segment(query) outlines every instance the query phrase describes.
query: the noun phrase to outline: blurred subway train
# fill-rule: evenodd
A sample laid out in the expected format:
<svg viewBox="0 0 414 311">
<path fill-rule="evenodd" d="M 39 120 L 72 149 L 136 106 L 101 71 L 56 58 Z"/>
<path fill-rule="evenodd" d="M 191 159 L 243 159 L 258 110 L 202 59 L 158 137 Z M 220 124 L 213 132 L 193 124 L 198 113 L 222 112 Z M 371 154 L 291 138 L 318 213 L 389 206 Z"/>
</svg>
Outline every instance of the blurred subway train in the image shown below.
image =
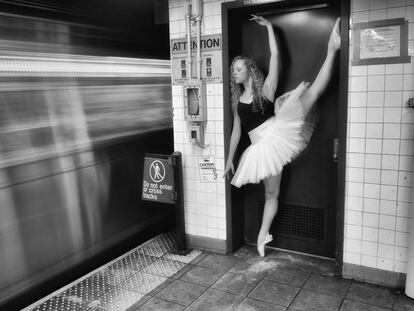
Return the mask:
<svg viewBox="0 0 414 311">
<path fill-rule="evenodd" d="M 168 25 L 164 16 L 165 1 L 140 1 L 140 5 L 128 0 L 121 4 L 92 1 L 82 5 L 80 1 L 0 1 L 0 307 L 9 310 L 23 307 L 99 266 L 160 232 L 170 230 L 174 225 L 173 209 L 167 205 L 141 201 L 143 159 L 145 152 L 170 154 L 173 148 L 171 89 L 168 37 Z M 116 19 L 111 12 L 123 12 Z M 136 17 L 128 23 L 127 17 Z"/>
</svg>

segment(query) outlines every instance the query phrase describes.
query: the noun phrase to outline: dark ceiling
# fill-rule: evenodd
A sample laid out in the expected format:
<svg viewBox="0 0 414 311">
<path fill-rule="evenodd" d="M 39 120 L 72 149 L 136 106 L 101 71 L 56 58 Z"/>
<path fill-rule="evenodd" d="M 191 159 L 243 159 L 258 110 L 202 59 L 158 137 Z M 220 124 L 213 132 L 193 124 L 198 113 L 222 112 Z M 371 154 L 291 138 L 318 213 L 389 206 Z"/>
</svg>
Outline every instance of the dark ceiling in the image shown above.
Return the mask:
<svg viewBox="0 0 414 311">
<path fill-rule="evenodd" d="M 0 0 L 0 11 L 18 14 L 26 14 L 49 18 L 56 18 L 62 20 L 69 20 L 77 22 L 106 25 L 110 25 L 113 27 L 129 28 L 131 29 L 137 26 L 159 24 L 168 22 L 168 0 L 70 0 Z"/>
<path fill-rule="evenodd" d="M 19 20 L 20 17 L 28 18 L 43 19 L 50 24 L 64 24 L 70 27 L 70 43 L 87 49 L 82 53 L 98 53 L 106 55 L 134 56 L 169 59 L 169 53 L 168 0 L 0 0 L 0 12 L 5 18 Z M 30 30 L 26 24 L 22 22 L 26 37 L 22 35 L 22 27 L 14 28 L 16 24 L 8 24 L 4 21 L 0 25 L 0 34 L 9 37 L 19 32 L 21 37 L 28 41 L 34 40 L 39 36 L 39 32 L 30 36 Z M 53 43 L 54 34 L 46 33 L 42 36 L 47 38 Z"/>
</svg>

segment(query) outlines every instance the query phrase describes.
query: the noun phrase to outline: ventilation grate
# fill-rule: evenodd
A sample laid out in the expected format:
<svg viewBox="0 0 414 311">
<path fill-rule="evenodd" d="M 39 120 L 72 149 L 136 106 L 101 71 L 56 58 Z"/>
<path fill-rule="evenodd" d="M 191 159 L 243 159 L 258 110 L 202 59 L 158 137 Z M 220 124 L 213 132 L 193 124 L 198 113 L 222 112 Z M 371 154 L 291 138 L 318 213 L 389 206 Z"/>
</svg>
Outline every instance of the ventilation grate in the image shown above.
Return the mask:
<svg viewBox="0 0 414 311">
<path fill-rule="evenodd" d="M 304 206 L 293 204 L 279 204 L 279 209 L 276 218 L 271 227 L 270 231 L 279 234 L 287 235 L 295 237 L 315 239 L 320 240 L 324 239 L 324 209 L 308 206 Z M 264 207 L 264 201 L 259 201 L 258 207 L 259 209 L 259 228 L 260 228 Z"/>
</svg>

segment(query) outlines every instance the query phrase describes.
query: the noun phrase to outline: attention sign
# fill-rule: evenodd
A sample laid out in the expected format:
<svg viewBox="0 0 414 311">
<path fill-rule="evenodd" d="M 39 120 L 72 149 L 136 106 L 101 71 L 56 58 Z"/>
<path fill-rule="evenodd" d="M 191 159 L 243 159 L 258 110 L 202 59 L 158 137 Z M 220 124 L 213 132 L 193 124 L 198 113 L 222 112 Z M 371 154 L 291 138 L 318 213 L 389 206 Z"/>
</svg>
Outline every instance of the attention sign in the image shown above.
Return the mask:
<svg viewBox="0 0 414 311">
<path fill-rule="evenodd" d="M 174 172 L 173 168 L 169 163 L 168 159 L 152 157 L 145 157 L 144 164 L 143 182 L 142 189 L 142 200 L 161 202 L 166 203 L 175 203 L 174 196 Z"/>
<path fill-rule="evenodd" d="M 200 41 L 201 63 L 201 79 L 206 82 L 217 83 L 222 82 L 222 39 L 220 34 L 218 35 L 211 35 L 201 36 Z M 172 76 L 172 84 L 183 84 L 188 78 L 197 77 L 197 72 L 196 53 L 198 44 L 195 38 L 192 38 L 190 42 L 190 47 L 192 62 L 192 73 L 187 72 L 187 65 L 188 57 L 187 53 L 188 45 L 187 38 L 182 38 L 178 39 L 172 39 L 170 43 L 171 50 Z"/>
</svg>

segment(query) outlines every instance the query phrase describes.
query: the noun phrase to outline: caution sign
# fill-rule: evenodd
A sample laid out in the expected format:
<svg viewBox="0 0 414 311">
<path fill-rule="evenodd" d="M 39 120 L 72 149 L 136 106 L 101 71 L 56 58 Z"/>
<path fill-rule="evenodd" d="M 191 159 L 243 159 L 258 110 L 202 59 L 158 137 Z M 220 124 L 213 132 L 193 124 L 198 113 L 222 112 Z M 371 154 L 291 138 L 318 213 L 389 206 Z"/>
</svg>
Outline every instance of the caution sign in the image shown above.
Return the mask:
<svg viewBox="0 0 414 311">
<path fill-rule="evenodd" d="M 175 203 L 174 196 L 174 172 L 173 168 L 169 163 L 168 158 L 145 157 L 144 164 L 143 182 L 142 189 L 142 199 L 149 201 L 154 201 L 166 203 Z"/>
<path fill-rule="evenodd" d="M 215 182 L 217 179 L 217 171 L 215 165 L 215 161 L 213 156 L 204 156 L 199 158 L 199 162 L 200 178 L 201 182 Z"/>
</svg>

